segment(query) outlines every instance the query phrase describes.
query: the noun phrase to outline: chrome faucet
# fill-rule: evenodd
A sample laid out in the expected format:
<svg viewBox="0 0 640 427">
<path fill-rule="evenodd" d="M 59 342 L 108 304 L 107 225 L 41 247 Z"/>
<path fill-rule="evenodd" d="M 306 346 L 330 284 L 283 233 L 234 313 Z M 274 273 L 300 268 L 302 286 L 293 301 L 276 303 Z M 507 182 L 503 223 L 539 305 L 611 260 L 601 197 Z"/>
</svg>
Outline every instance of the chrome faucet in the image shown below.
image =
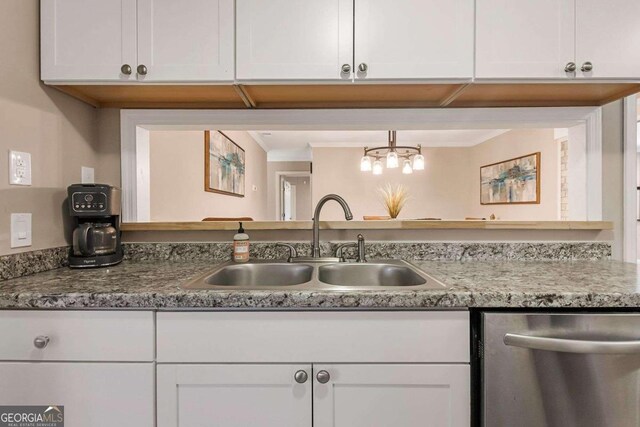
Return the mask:
<svg viewBox="0 0 640 427">
<path fill-rule="evenodd" d="M 341 197 L 335 194 L 328 194 L 320 199 L 314 211 L 313 224 L 312 256 L 314 258 L 320 258 L 319 235 L 319 219 L 321 210 L 325 203 L 330 200 L 333 200 L 339 203 L 342 207 L 344 211 L 346 220 L 352 220 L 353 216 L 349 207 L 345 200 Z"/>
</svg>

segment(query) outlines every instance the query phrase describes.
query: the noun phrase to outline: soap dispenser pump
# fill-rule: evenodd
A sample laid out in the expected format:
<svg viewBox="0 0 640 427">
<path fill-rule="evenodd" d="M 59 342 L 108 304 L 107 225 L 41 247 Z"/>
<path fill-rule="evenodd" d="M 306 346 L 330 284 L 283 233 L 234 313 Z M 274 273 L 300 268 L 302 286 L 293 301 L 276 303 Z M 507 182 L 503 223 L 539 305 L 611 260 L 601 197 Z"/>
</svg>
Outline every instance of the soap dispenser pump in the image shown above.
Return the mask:
<svg viewBox="0 0 640 427">
<path fill-rule="evenodd" d="M 233 259 L 235 262 L 242 263 L 249 261 L 249 251 L 250 243 L 248 234 L 246 234 L 241 222 L 240 221 L 238 232 L 234 235 L 233 242 Z"/>
</svg>

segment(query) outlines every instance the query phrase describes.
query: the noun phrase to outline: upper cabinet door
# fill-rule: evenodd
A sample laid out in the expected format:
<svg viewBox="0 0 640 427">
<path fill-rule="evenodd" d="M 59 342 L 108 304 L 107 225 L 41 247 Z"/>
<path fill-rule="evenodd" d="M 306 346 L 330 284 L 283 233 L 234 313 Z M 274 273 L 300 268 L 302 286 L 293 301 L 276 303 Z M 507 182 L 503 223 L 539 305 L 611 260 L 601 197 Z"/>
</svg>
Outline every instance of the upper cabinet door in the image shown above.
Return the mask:
<svg viewBox="0 0 640 427">
<path fill-rule="evenodd" d="M 476 78 L 527 78 L 534 79 L 571 78 L 575 76 L 575 72 L 564 72 L 567 65 L 575 62 L 574 45 L 575 41 L 574 0 L 476 0 Z M 600 0 L 592 0 L 595 4 Z M 612 39 L 607 36 L 604 40 Z"/>
<path fill-rule="evenodd" d="M 473 50 L 474 0 L 355 0 L 355 68 L 357 79 L 471 79 L 473 75 Z"/>
<path fill-rule="evenodd" d="M 234 0 L 138 0 L 138 61 L 135 72 L 139 81 L 233 81 L 234 75 Z"/>
<path fill-rule="evenodd" d="M 468 365 L 418 364 L 413 365 L 383 364 L 377 365 L 369 364 L 336 365 L 325 364 L 313 366 L 314 371 L 313 414 L 315 427 L 347 426 L 352 427 L 387 426 L 418 427 L 468 427 L 470 423 L 470 378 Z"/>
<path fill-rule="evenodd" d="M 236 76 L 238 80 L 349 80 L 352 76 L 351 71 L 343 72 L 343 67 L 353 69 L 353 0 L 236 0 Z"/>
<path fill-rule="evenodd" d="M 41 0 L 41 78 L 46 81 L 61 80 L 106 81 L 125 81 L 135 79 L 135 72 L 127 74 L 126 64 L 134 70 L 136 62 L 136 0 Z"/>
<path fill-rule="evenodd" d="M 640 0 L 576 0 L 576 52 L 577 78 L 603 78 L 640 79 Z"/>
</svg>

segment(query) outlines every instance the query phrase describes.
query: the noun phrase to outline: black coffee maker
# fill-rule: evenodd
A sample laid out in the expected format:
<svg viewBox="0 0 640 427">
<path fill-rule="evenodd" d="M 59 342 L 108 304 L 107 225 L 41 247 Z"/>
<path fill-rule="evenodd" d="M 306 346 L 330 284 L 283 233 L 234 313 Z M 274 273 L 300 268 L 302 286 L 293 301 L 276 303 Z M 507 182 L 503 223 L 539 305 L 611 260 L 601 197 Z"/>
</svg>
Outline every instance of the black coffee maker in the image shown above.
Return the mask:
<svg viewBox="0 0 640 427">
<path fill-rule="evenodd" d="M 69 253 L 69 268 L 81 268 L 102 267 L 115 265 L 121 262 L 123 258 L 123 254 L 120 234 L 121 192 L 117 187 L 101 184 L 74 184 L 68 187 L 68 202 L 70 215 L 75 219 L 72 239 L 73 243 Z"/>
</svg>

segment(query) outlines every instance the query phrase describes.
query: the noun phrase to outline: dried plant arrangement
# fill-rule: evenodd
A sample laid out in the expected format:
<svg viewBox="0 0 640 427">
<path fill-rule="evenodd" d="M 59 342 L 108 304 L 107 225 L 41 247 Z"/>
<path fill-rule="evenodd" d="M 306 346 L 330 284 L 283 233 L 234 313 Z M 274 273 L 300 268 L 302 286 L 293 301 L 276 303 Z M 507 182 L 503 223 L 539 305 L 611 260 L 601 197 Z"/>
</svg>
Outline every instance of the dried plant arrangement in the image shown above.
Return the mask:
<svg viewBox="0 0 640 427">
<path fill-rule="evenodd" d="M 381 196 L 382 202 L 389 215 L 392 219 L 396 219 L 408 200 L 408 191 L 405 186 L 401 185 L 402 184 L 394 185 L 389 183 L 384 186 L 379 188 L 378 190 Z"/>
</svg>

